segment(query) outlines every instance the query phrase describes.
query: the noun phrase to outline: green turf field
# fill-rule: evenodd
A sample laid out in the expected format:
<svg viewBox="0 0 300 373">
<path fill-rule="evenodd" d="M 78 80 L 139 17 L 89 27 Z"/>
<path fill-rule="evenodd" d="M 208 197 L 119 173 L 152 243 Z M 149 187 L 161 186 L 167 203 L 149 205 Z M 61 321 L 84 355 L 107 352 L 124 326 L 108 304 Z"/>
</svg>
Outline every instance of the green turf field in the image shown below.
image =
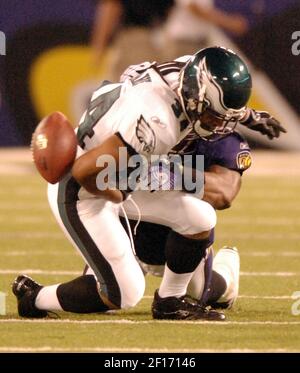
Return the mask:
<svg viewBox="0 0 300 373">
<path fill-rule="evenodd" d="M 6 315 L 0 317 L 0 351 L 85 351 L 108 352 L 126 351 L 131 352 L 152 351 L 181 352 L 210 351 L 300 351 L 300 305 L 294 304 L 295 315 L 292 315 L 293 293 L 300 290 L 300 172 L 288 171 L 290 164 L 288 156 L 281 166 L 282 174 L 274 172 L 264 177 L 260 171 L 245 175 L 241 193 L 231 209 L 218 214 L 217 239 L 215 249 L 225 245 L 234 245 L 238 247 L 241 255 L 240 297 L 232 310 L 226 312 L 227 321 L 223 323 L 153 321 L 150 312 L 153 292 L 158 285 L 158 278 L 148 277 L 145 297 L 135 309 L 101 315 L 86 315 L 60 314 L 60 319 L 36 320 L 27 320 L 19 318 L 16 311 L 16 301 L 10 290 L 11 283 L 17 274 L 23 271 L 43 284 L 50 284 L 71 279 L 81 271 L 83 266 L 82 260 L 64 237 L 50 213 L 46 199 L 45 184 L 25 160 L 15 159 L 12 167 L 0 168 L 0 245 L 1 250 L 0 269 L 0 291 L 7 293 Z M 6 164 L 5 157 L 0 159 L 0 166 Z M 267 162 L 258 155 L 257 161 Z"/>
</svg>

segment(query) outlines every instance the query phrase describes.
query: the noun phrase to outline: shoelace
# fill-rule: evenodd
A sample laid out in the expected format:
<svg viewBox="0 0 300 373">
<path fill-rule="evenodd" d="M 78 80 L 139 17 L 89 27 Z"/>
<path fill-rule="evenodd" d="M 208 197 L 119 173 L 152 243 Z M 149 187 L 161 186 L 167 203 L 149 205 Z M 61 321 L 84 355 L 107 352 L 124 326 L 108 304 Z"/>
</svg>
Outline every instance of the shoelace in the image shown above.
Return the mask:
<svg viewBox="0 0 300 373">
<path fill-rule="evenodd" d="M 128 231 L 131 244 L 132 250 L 135 256 L 136 256 L 136 254 L 133 236 L 132 234 L 132 230 L 129 221 L 128 216 L 125 209 L 124 210 L 123 202 L 121 205 L 121 209 L 123 213 L 126 223 Z M 141 212 L 138 205 L 137 204 L 133 199 L 131 195 L 128 195 L 130 196 L 126 199 L 131 202 L 136 209 L 138 214 L 138 219 L 133 231 L 134 235 L 136 235 L 137 229 L 141 221 Z"/>
</svg>

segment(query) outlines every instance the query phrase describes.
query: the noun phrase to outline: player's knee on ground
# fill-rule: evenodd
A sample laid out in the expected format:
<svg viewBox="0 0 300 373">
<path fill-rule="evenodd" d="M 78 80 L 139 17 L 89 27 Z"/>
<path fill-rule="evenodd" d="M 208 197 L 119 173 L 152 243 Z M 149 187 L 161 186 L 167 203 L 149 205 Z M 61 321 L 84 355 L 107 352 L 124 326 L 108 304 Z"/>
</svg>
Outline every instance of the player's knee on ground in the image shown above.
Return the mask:
<svg viewBox="0 0 300 373">
<path fill-rule="evenodd" d="M 180 228 L 175 230 L 182 235 L 188 236 L 197 235 L 202 233 L 211 231 L 215 227 L 217 219 L 215 210 L 211 205 L 206 202 L 199 199 L 192 195 L 185 194 L 175 203 L 178 203 L 182 218 L 182 223 Z M 199 237 L 199 239 L 208 237 L 204 237 Z"/>
<path fill-rule="evenodd" d="M 125 285 L 121 284 L 117 294 L 112 290 L 115 289 L 115 284 L 106 283 L 106 288 L 109 289 L 110 297 L 106 293 L 102 293 L 100 285 L 100 291 L 97 290 L 95 277 L 94 273 L 90 267 L 84 269 L 84 275 L 77 279 L 63 285 L 59 287 L 60 296 L 59 301 L 64 305 L 63 310 L 81 313 L 88 308 L 88 312 L 84 313 L 107 311 L 109 309 L 122 309 L 134 307 L 143 297 L 145 290 L 145 281 L 143 272 L 138 271 L 132 276 L 131 281 L 127 281 Z M 78 291 L 83 297 L 81 302 L 78 301 Z M 114 299 L 119 299 L 119 301 L 115 303 Z M 125 273 L 123 277 L 127 277 Z"/>
</svg>

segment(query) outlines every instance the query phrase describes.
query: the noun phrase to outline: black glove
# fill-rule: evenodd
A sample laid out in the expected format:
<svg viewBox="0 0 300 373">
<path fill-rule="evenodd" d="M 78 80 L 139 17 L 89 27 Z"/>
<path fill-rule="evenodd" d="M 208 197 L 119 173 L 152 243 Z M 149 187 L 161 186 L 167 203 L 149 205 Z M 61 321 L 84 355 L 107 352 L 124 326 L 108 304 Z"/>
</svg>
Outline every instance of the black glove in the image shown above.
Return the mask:
<svg viewBox="0 0 300 373">
<path fill-rule="evenodd" d="M 269 139 L 277 138 L 280 136 L 281 132 L 286 133 L 287 131 L 281 126 L 280 122 L 273 117 L 267 112 L 263 111 L 256 111 L 253 109 L 248 109 L 248 114 L 246 115 L 246 119 L 240 121 L 241 124 L 252 130 L 257 131 L 263 134 L 263 135 L 267 135 Z"/>
</svg>

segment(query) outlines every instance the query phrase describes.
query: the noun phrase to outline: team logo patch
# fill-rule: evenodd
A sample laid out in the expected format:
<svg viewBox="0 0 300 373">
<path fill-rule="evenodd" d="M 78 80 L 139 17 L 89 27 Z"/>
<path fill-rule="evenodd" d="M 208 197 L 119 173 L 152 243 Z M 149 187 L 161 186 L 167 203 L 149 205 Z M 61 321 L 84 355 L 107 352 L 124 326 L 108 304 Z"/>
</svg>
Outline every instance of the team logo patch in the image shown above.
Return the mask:
<svg viewBox="0 0 300 373">
<path fill-rule="evenodd" d="M 250 167 L 252 163 L 252 159 L 249 151 L 243 151 L 239 153 L 238 152 L 236 160 L 238 169 L 242 170 L 246 170 Z"/>
<path fill-rule="evenodd" d="M 146 121 L 142 115 L 141 115 L 139 119 L 137 120 L 136 135 L 140 143 L 143 144 L 143 151 L 147 152 L 148 153 L 153 153 L 156 143 L 156 137 L 154 131 Z"/>
</svg>

